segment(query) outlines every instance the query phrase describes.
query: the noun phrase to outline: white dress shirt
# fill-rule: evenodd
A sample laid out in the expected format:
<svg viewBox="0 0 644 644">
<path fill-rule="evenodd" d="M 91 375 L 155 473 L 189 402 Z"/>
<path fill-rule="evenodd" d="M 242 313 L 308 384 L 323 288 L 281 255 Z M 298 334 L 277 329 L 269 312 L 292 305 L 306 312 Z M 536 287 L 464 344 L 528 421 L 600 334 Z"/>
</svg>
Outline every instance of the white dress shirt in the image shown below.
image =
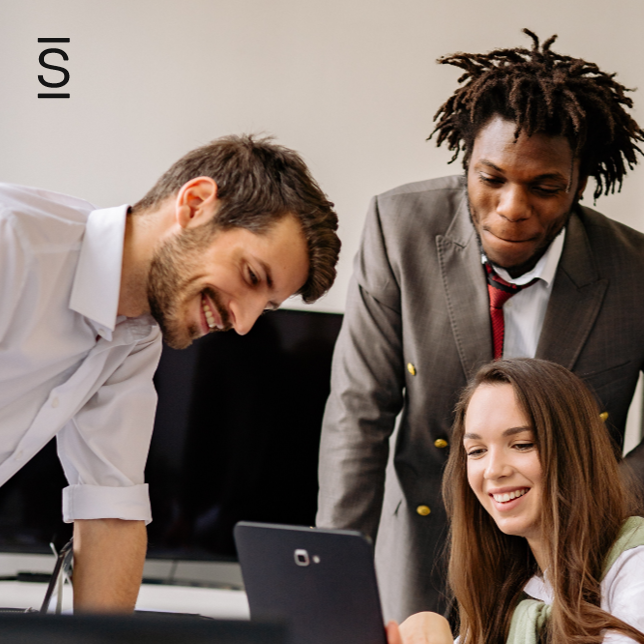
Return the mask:
<svg viewBox="0 0 644 644">
<path fill-rule="evenodd" d="M 537 282 L 531 286 L 522 290 L 507 300 L 503 307 L 504 319 L 504 335 L 503 358 L 527 357 L 535 358 L 537 348 L 555 275 L 562 252 L 565 238 L 565 228 L 552 242 L 546 252 L 531 271 L 517 278 L 511 278 L 507 271 L 494 265 L 495 272 L 506 281 L 518 285 L 525 285 L 537 277 Z M 488 261 L 483 254 L 482 262 Z"/>
<path fill-rule="evenodd" d="M 41 190 L 0 183 L 0 486 L 6 482 L 53 437 L 57 436 L 58 453 L 69 484 L 63 491 L 63 518 L 67 523 L 76 519 L 115 518 L 151 521 L 151 514 L 144 470 L 154 419 L 156 396 L 152 380 L 161 353 L 161 332 L 151 316 L 136 318 L 117 317 L 123 245 L 127 206 L 98 210 L 85 201 Z"/>
<path fill-rule="evenodd" d="M 620 619 L 627 624 L 644 632 L 644 546 L 638 546 L 624 552 L 617 558 L 601 583 L 601 608 L 610 614 Z M 530 579 L 524 589 L 527 594 L 534 598 L 550 604 L 553 600 L 552 586 L 541 578 L 535 576 Z M 609 631 L 604 638 L 604 644 L 632 644 L 634 640 L 617 632 Z"/>
</svg>

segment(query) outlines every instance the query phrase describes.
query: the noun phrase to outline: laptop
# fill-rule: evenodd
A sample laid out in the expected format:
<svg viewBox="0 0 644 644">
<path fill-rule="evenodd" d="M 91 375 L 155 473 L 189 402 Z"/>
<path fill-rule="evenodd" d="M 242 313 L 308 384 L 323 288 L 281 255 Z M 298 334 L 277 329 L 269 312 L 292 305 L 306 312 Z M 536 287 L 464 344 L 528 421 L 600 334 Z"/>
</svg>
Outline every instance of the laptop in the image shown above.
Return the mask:
<svg viewBox="0 0 644 644">
<path fill-rule="evenodd" d="M 15 614 L 0 614 L 0 641 L 4 644 L 112 644 L 202 644 L 287 644 L 285 626 L 273 623 L 253 623 L 246 621 L 220 620 L 179 615 L 166 615 L 138 614 L 126 616 L 102 615 L 56 615 L 34 614 L 29 616 Z"/>
<path fill-rule="evenodd" d="M 371 541 L 359 532 L 245 522 L 238 522 L 233 531 L 252 620 L 282 620 L 288 625 L 291 644 L 387 644 L 375 572 Z"/>
</svg>

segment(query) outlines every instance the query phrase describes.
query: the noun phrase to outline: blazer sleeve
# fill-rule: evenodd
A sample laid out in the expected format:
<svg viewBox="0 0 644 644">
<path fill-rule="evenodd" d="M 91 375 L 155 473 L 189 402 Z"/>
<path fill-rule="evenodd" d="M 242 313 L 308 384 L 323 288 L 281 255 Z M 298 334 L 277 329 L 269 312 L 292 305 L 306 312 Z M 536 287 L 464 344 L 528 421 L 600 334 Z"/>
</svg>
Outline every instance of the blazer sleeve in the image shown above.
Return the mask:
<svg viewBox="0 0 644 644">
<path fill-rule="evenodd" d="M 370 205 L 359 251 L 355 259 L 342 328 L 334 352 L 330 396 L 326 406 L 322 429 L 319 468 L 320 487 L 317 522 L 318 526 L 360 530 L 375 540 L 383 501 L 385 473 L 389 450 L 389 438 L 393 431 L 397 415 L 402 408 L 404 379 L 402 352 L 402 327 L 399 283 L 389 262 L 386 239 L 383 234 L 378 201 L 375 197 Z"/>
</svg>

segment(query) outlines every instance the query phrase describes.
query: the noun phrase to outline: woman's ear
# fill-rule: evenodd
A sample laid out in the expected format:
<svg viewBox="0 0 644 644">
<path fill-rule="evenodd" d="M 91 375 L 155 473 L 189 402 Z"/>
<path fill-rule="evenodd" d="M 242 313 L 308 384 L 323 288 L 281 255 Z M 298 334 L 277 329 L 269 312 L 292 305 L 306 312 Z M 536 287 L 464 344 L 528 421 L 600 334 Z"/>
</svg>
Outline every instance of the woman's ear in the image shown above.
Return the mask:
<svg viewBox="0 0 644 644">
<path fill-rule="evenodd" d="M 177 223 L 182 228 L 188 228 L 202 225 L 212 218 L 216 209 L 218 189 L 216 182 L 212 178 L 203 176 L 192 179 L 183 185 L 177 193 L 175 213 Z"/>
</svg>

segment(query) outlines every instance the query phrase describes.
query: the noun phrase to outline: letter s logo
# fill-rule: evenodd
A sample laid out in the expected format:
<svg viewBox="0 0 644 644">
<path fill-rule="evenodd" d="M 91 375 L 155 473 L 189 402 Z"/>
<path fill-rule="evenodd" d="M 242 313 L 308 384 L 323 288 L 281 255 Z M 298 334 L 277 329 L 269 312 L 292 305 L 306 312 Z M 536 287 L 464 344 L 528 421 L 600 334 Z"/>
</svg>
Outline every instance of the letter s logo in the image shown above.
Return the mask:
<svg viewBox="0 0 644 644">
<path fill-rule="evenodd" d="M 49 54 L 58 54 L 62 57 L 64 61 L 68 61 L 68 55 L 63 50 L 55 48 L 50 48 L 42 51 L 39 57 L 40 65 L 46 68 L 62 72 L 64 77 L 62 81 L 55 83 L 46 81 L 43 75 L 38 75 L 38 78 L 41 84 L 50 88 L 58 88 L 62 87 L 68 83 L 70 78 L 70 75 L 67 69 L 59 66 L 49 64 L 45 61 L 45 57 Z"/>
</svg>

